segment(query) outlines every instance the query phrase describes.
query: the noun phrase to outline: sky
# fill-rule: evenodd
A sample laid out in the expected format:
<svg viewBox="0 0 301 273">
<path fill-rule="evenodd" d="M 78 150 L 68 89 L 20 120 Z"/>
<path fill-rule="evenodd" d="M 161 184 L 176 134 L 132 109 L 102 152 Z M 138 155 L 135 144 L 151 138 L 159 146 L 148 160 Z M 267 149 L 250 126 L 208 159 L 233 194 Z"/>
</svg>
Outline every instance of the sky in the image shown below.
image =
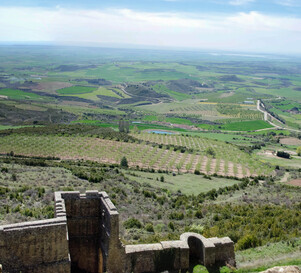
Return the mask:
<svg viewBox="0 0 301 273">
<path fill-rule="evenodd" d="M 0 0 L 0 42 L 34 43 L 39 42 L 55 44 L 100 46 L 120 46 L 166 48 L 204 50 L 216 50 L 292 54 L 301 54 L 301 0 L 62 0 Z"/>
</svg>

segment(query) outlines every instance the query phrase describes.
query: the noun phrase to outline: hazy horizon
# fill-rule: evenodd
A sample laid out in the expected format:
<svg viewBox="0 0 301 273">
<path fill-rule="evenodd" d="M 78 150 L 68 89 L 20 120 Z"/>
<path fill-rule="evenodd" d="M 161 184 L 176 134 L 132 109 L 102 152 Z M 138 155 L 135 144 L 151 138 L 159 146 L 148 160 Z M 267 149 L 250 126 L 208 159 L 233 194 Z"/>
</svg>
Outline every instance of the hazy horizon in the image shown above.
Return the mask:
<svg viewBox="0 0 301 273">
<path fill-rule="evenodd" d="M 13 5 L 8 0 L 2 0 L 0 6 L 0 43 L 48 43 L 59 45 L 123 47 L 128 46 L 132 48 L 141 47 L 188 50 L 215 50 L 239 52 L 285 54 L 301 54 L 301 2 L 294 0 L 286 0 L 282 1 L 274 0 L 222 0 L 157 0 L 133 1 L 125 0 L 103 1 L 88 0 L 84 2 L 77 0 L 73 1 L 67 0 L 63 1 L 55 0 L 42 1 L 38 0 L 16 0 Z"/>
</svg>

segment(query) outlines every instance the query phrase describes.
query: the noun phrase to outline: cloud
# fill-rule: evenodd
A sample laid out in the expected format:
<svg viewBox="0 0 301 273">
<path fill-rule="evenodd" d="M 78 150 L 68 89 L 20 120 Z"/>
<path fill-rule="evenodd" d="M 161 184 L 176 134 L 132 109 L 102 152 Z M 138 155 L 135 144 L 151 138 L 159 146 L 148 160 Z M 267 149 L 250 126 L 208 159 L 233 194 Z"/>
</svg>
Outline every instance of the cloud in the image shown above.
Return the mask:
<svg viewBox="0 0 301 273">
<path fill-rule="evenodd" d="M 255 0 L 233 0 L 229 2 L 230 5 L 239 6 L 248 4 L 252 2 L 255 2 Z"/>
<path fill-rule="evenodd" d="M 282 6 L 291 7 L 301 7 L 301 5 L 300 0 L 279 0 L 281 1 L 276 1 L 276 3 Z"/>
<path fill-rule="evenodd" d="M 57 6 L 55 9 L 39 8 L 11 7 L 0 7 L 0 41 L 50 41 L 58 43 L 68 42 L 70 44 L 86 43 L 103 44 L 124 44 L 158 46 L 234 50 L 246 51 L 301 52 L 301 18 L 296 18 L 271 16 L 257 12 L 212 15 L 205 14 L 163 13 L 143 12 L 126 9 L 87 10 L 73 9 L 65 9 Z"/>
</svg>

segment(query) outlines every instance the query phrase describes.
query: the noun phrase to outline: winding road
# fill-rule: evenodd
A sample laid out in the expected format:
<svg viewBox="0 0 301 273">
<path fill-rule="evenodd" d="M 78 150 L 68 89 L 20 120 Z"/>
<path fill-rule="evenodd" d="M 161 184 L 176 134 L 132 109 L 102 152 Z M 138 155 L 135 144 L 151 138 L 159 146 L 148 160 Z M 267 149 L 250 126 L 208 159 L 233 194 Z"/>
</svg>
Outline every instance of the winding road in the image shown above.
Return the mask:
<svg viewBox="0 0 301 273">
<path fill-rule="evenodd" d="M 259 99 L 258 101 L 257 99 L 257 110 L 263 113 L 264 113 L 264 120 L 266 121 L 273 126 L 278 129 L 288 130 L 289 131 L 301 133 L 301 131 L 296 129 L 292 129 L 281 126 L 275 124 L 271 121 L 269 120 L 269 116 L 271 120 L 275 120 L 282 124 L 284 123 L 274 117 L 269 113 L 265 110 L 264 106 Z M 260 129 L 263 130 L 267 130 L 265 129 Z M 267 128 L 270 129 L 272 128 Z M 259 131 L 261 130 L 256 130 Z"/>
</svg>

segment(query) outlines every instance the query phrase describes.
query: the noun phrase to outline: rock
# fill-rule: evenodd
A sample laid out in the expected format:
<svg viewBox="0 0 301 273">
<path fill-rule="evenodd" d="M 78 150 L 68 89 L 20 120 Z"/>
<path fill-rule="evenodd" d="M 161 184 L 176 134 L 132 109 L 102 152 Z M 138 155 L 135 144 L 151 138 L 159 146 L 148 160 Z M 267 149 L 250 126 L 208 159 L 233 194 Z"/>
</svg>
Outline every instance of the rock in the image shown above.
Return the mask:
<svg viewBox="0 0 301 273">
<path fill-rule="evenodd" d="M 260 272 L 262 273 L 301 273 L 301 270 L 296 266 L 276 266 L 278 267 L 274 267 L 269 269 L 265 271 Z"/>
</svg>

